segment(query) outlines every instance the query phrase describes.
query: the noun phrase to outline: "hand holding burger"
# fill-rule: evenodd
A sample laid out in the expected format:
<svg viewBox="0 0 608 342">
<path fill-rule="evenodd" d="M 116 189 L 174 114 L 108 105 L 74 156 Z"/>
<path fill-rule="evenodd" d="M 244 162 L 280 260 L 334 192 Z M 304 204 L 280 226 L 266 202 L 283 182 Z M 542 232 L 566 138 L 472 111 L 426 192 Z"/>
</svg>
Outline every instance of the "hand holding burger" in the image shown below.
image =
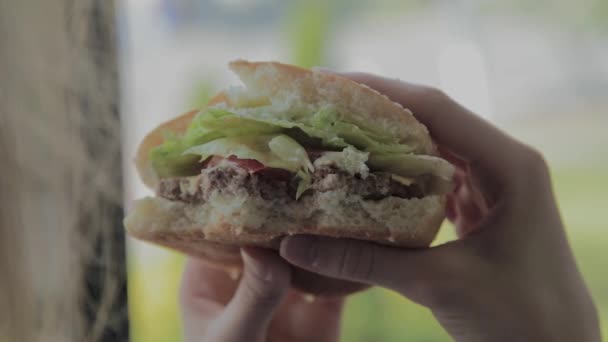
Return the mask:
<svg viewBox="0 0 608 342">
<path fill-rule="evenodd" d="M 208 321 L 196 311 L 196 283 L 191 280 L 196 268 L 187 268 L 182 293 L 186 336 L 207 337 L 211 340 L 239 340 L 238 331 L 253 332 L 261 340 L 272 335 L 273 322 L 291 284 L 310 293 L 342 295 L 361 288 L 361 283 L 389 288 L 430 309 L 445 329 L 458 341 L 601 341 L 597 312 L 572 255 L 552 192 L 548 168 L 539 154 L 479 118 L 436 90 L 363 74 L 336 75 L 325 72 L 304 70 L 276 63 L 235 62 L 231 65 L 247 86 L 222 93 L 203 111 L 190 113 L 160 127 L 142 142 L 137 165 L 144 181 L 157 189 L 157 197 L 140 200 L 125 222 L 132 235 L 229 267 L 241 267 L 240 245 L 276 248 L 291 267 L 270 252 L 257 263 L 245 259 L 245 271 L 232 299 L 216 293 L 223 302 L 215 307 L 219 318 Z M 445 214 L 455 223 L 460 240 L 428 249 Z M 260 287 L 263 278 L 252 277 L 261 265 L 269 266 L 277 280 Z M 310 329 L 289 336 L 305 340 Z M 456 165 L 455 187 L 450 187 L 454 169 L 446 160 Z M 337 321 L 339 309 L 328 316 Z M 438 146 L 433 146 L 427 126 Z M 398 103 L 412 110 L 416 119 Z M 247 288 L 266 289 L 247 293 Z M 288 309 L 284 315 L 297 313 Z"/>
<path fill-rule="evenodd" d="M 448 195 L 447 216 L 456 226 L 460 239 L 434 248 L 401 249 L 353 240 L 341 240 L 309 236 L 286 237 L 281 244 L 280 254 L 292 264 L 327 276 L 381 286 L 395 290 L 411 300 L 429 308 L 443 327 L 458 341 L 601 341 L 597 310 L 572 255 L 552 190 L 548 167 L 540 154 L 512 138 L 470 112 L 437 90 L 364 74 L 347 74 L 342 75 L 367 85 L 412 109 L 418 119 L 429 128 L 443 155 L 457 166 L 455 189 Z"/>
<path fill-rule="evenodd" d="M 240 279 L 235 279 L 222 269 L 215 267 L 206 262 L 192 258 L 187 262 L 184 272 L 180 297 L 185 342 L 205 341 L 212 342 L 257 342 L 278 341 L 303 342 L 307 341 L 324 342 L 335 342 L 339 341 L 341 315 L 344 298 L 319 296 L 313 299 L 290 286 L 290 266 L 276 253 L 267 249 L 255 248 L 243 249 L 244 270 Z"/>
</svg>

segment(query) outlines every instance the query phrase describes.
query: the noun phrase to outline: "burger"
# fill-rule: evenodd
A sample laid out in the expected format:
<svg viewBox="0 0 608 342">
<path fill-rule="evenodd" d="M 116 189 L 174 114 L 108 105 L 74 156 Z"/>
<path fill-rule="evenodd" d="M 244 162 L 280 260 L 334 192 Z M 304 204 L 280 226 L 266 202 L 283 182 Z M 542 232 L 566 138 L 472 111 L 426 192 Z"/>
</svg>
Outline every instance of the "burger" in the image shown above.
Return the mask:
<svg viewBox="0 0 608 342">
<path fill-rule="evenodd" d="M 241 262 L 239 250 L 243 245 L 277 249 L 283 237 L 294 234 L 307 234 L 364 240 L 385 245 L 415 248 L 428 246 L 434 238 L 444 217 L 445 194 L 449 191 L 453 173 L 453 166 L 440 157 L 426 127 L 415 119 L 411 112 L 371 88 L 335 74 L 314 69 L 310 70 L 275 62 L 251 62 L 239 60 L 230 63 L 229 67 L 241 80 L 244 85 L 229 88 L 216 95 L 205 108 L 189 112 L 161 125 L 146 136 L 139 147 L 135 161 L 141 180 L 157 194 L 137 200 L 125 221 L 126 230 L 134 237 L 171 248 L 225 267 L 239 267 Z M 332 281 L 301 271 L 296 286 L 315 292 Z"/>
</svg>

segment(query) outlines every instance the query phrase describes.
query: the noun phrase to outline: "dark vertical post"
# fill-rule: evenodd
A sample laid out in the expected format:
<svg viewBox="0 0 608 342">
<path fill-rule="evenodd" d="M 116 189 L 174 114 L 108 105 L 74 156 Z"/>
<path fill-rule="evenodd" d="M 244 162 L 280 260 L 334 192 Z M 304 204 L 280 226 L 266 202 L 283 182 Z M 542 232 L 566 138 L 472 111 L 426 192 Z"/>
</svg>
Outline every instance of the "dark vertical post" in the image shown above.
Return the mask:
<svg viewBox="0 0 608 342">
<path fill-rule="evenodd" d="M 119 94 L 117 66 L 117 33 L 115 27 L 116 17 L 113 1 L 90 1 L 90 6 L 83 8 L 84 13 L 74 13 L 76 21 L 71 21 L 68 28 L 74 36 L 76 49 L 85 63 L 83 84 L 75 93 L 74 104 L 83 115 L 81 132 L 86 151 L 90 158 L 89 164 L 94 167 L 87 169 L 84 179 L 94 179 L 98 177 L 106 177 L 112 188 L 91 195 L 99 197 L 90 201 L 96 206 L 92 209 L 85 207 L 81 208 L 80 227 L 83 235 L 96 234 L 90 241 L 94 244 L 92 251 L 93 256 L 88 258 L 84 273 L 86 288 L 84 299 L 86 322 L 86 330 L 95 341 L 128 341 L 129 335 L 127 300 L 125 236 L 122 221 L 124 215 L 121 201 L 117 201 L 123 191 L 121 159 L 121 135 L 118 105 Z"/>
<path fill-rule="evenodd" d="M 0 150 L 12 157 L 0 160 L 2 212 L 0 218 L 2 254 L 0 269 L 11 271 L 6 279 L 0 275 L 1 288 L 0 303 L 3 313 L 14 311 L 8 328 L 0 322 L 0 334 L 9 333 L 17 341 L 31 341 L 43 335 L 43 340 L 72 341 L 125 341 L 129 339 L 124 231 L 122 226 L 123 208 L 120 125 L 118 109 L 119 97 L 115 3 L 111 0 L 63 0 L 49 1 L 27 0 L 0 0 Z"/>
</svg>

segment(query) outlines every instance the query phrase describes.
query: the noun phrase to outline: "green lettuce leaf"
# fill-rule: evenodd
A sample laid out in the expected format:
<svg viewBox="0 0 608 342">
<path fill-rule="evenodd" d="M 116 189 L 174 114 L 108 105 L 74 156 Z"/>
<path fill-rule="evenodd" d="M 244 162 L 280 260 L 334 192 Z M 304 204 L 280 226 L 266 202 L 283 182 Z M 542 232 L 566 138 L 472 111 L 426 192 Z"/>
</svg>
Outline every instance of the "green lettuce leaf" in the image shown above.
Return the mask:
<svg viewBox="0 0 608 342">
<path fill-rule="evenodd" d="M 204 144 L 198 145 L 185 150 L 184 155 L 198 155 L 203 160 L 213 155 L 228 158 L 226 157 L 234 156 L 240 159 L 253 159 L 258 161 L 268 167 L 284 169 L 295 173 L 301 170 L 308 172 L 313 170 L 312 165 L 304 148 L 294 140 L 284 135 L 248 135 L 250 136 L 230 137 L 217 139 Z"/>
<path fill-rule="evenodd" d="M 444 181 L 451 181 L 454 171 L 454 167 L 448 162 L 440 158 L 431 156 L 407 154 L 370 154 L 368 162 L 371 168 L 405 177 L 414 177 L 429 174 L 433 175 Z"/>
<path fill-rule="evenodd" d="M 400 144 L 394 139 L 388 136 L 377 134 L 367 130 L 362 129 L 354 124 L 346 122 L 340 120 L 336 111 L 329 106 L 318 111 L 312 118 L 310 123 L 314 129 L 320 130 L 326 132 L 331 132 L 348 144 L 366 152 L 387 153 L 411 153 L 413 148 L 404 144 Z M 347 147 L 345 146 L 335 146 L 338 147 Z"/>
<path fill-rule="evenodd" d="M 239 117 L 228 111 L 215 108 L 210 108 L 198 114 L 192 121 L 184 135 L 178 136 L 170 132 L 166 136 L 163 144 L 151 150 L 150 157 L 153 166 L 159 177 L 193 175 L 197 173 L 197 159 L 191 155 L 184 155 L 185 151 L 189 148 L 222 138 L 256 134 L 264 135 L 281 132 L 282 128 L 277 126 L 245 118 Z"/>
<path fill-rule="evenodd" d="M 311 187 L 312 181 L 311 177 L 309 173 L 304 171 L 298 171 L 297 176 L 298 176 L 300 180 L 299 180 L 296 192 L 296 200 L 300 198 L 302 194 L 306 191 Z"/>
<path fill-rule="evenodd" d="M 309 125 L 301 122 L 296 122 L 283 119 L 269 118 L 261 116 L 249 116 L 246 118 L 286 129 L 299 129 L 309 137 L 319 139 L 325 147 L 334 148 L 342 148 L 348 146 L 348 143 L 338 136 L 338 134 L 330 129 L 326 129 Z"/>
<path fill-rule="evenodd" d="M 342 170 L 345 171 L 352 176 L 359 175 L 363 178 L 368 177 L 369 170 L 367 163 L 369 156 L 369 152 L 362 152 L 351 146 L 349 146 L 340 151 L 325 152 L 322 156 L 315 160 L 314 165 L 321 168 L 322 166 L 333 165 Z"/>
<path fill-rule="evenodd" d="M 221 132 L 224 136 L 229 137 L 248 135 L 258 134 L 262 135 L 267 134 L 277 133 L 281 131 L 282 127 L 243 117 L 237 116 L 228 111 L 220 109 L 209 109 L 206 111 L 202 112 L 194 118 L 187 131 L 186 136 L 191 135 L 198 135 L 199 133 L 212 131 Z"/>
<path fill-rule="evenodd" d="M 183 136 L 177 136 L 172 133 L 167 133 L 163 144 L 151 150 L 150 154 L 150 158 L 152 165 L 156 172 L 160 177 L 177 176 L 175 177 L 194 175 L 199 171 L 198 166 L 198 160 L 195 156 L 183 155 L 183 152 L 192 146 L 200 144 L 223 137 L 223 135 L 216 132 L 201 132 L 197 135 L 192 134 Z"/>
<path fill-rule="evenodd" d="M 268 142 L 268 147 L 273 154 L 282 160 L 299 165 L 301 169 L 313 172 L 314 168 L 305 149 L 297 142 L 293 139 L 285 135 L 277 135 Z"/>
<path fill-rule="evenodd" d="M 160 177 L 193 175 L 197 173 L 198 161 L 212 155 L 217 155 L 227 157 L 231 155 L 245 159 L 255 159 L 268 166 L 280 168 L 295 172 L 301 171 L 307 174 L 314 171 L 303 146 L 321 147 L 327 150 L 343 151 L 347 148 L 369 154 L 368 165 L 376 170 L 389 172 L 406 177 L 411 177 L 431 173 L 446 179 L 451 176 L 451 165 L 438 158 L 411 155 L 413 148 L 390 137 L 363 129 L 354 124 L 341 120 L 336 110 L 330 107 L 323 108 L 313 115 L 284 115 L 292 120 L 280 118 L 267 113 L 264 106 L 240 115 L 221 108 L 207 108 L 196 116 L 182 136 L 168 134 L 163 144 L 153 149 L 150 154 L 153 166 Z M 309 186 L 301 176 L 302 181 L 300 195 Z"/>
</svg>

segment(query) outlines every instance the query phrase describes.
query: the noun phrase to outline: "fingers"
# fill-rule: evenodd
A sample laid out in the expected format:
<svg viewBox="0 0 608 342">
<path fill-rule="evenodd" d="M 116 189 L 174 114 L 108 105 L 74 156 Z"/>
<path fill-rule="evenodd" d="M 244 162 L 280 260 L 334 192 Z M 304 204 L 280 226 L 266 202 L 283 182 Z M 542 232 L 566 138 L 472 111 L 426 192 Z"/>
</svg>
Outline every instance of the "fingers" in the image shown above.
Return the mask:
<svg viewBox="0 0 608 342">
<path fill-rule="evenodd" d="M 213 317 L 223 309 L 233 295 L 238 282 L 231 278 L 229 273 L 224 269 L 210 264 L 202 260 L 189 258 L 184 267 L 180 292 L 180 304 L 184 315 L 194 315 L 207 319 Z"/>
<path fill-rule="evenodd" d="M 336 239 L 313 236 L 297 235 L 284 238 L 280 249 L 281 256 L 291 263 L 302 268 L 331 277 L 349 280 L 386 287 L 401 292 L 413 300 L 423 303 L 428 292 L 428 285 L 437 281 L 436 277 L 442 275 L 453 261 L 452 255 L 446 254 L 448 250 L 442 246 L 430 249 L 418 250 L 404 250 L 361 241 L 346 239 Z M 445 262 L 451 258 L 451 262 Z"/>
<path fill-rule="evenodd" d="M 482 160 L 492 165 L 499 164 L 501 167 L 505 160 L 496 155 L 496 149 L 511 148 L 513 140 L 495 127 L 449 98 L 439 90 L 431 88 L 365 74 L 344 74 L 352 79 L 367 85 L 386 95 L 393 100 L 412 110 L 418 120 L 426 125 L 438 143 L 448 148 L 458 155 L 470 160 Z"/>
<path fill-rule="evenodd" d="M 454 199 L 456 215 L 455 225 L 457 229 L 456 230 L 458 237 L 461 238 L 469 234 L 477 229 L 477 225 L 484 216 L 484 211 L 477 203 L 473 195 L 473 191 L 469 185 L 466 184 L 458 188 L 458 190 L 454 195 Z"/>
<path fill-rule="evenodd" d="M 454 160 L 452 157 L 460 158 L 490 174 L 499 182 L 506 185 L 515 180 L 512 175 L 517 168 L 522 145 L 485 120 L 474 114 L 451 99 L 440 91 L 432 88 L 360 73 L 346 73 L 341 75 L 369 86 L 386 95 L 393 100 L 412 110 L 417 119 L 427 126 L 435 141 L 439 144 L 444 156 Z"/>
<path fill-rule="evenodd" d="M 219 315 L 233 296 L 237 286 L 238 282 L 224 269 L 199 259 L 191 258 L 187 260 L 183 273 L 180 294 L 180 307 L 182 315 L 185 341 L 198 341 L 205 334 L 208 329 L 209 323 Z"/>
<path fill-rule="evenodd" d="M 247 249 L 243 251 L 244 269 L 243 276 L 233 297 L 219 317 L 213 323 L 208 333 L 206 340 L 215 341 L 260 341 L 265 340 L 265 335 L 273 314 L 287 293 L 290 285 L 290 272 L 289 265 L 274 252 L 260 249 Z"/>
</svg>

